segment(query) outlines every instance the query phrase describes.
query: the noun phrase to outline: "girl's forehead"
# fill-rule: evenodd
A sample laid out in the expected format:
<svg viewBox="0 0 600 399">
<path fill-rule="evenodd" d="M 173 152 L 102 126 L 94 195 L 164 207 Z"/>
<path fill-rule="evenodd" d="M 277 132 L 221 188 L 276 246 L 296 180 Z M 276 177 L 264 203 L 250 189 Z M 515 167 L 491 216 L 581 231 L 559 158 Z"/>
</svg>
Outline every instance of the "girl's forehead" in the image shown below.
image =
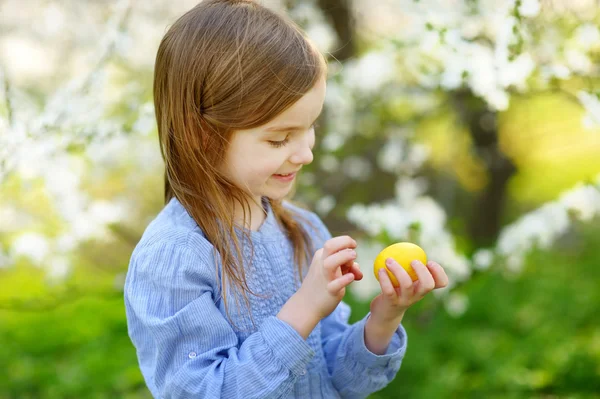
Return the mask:
<svg viewBox="0 0 600 399">
<path fill-rule="evenodd" d="M 305 94 L 296 102 L 266 125 L 267 128 L 276 128 L 284 124 L 295 124 L 306 127 L 314 121 L 320 115 L 324 103 L 326 87 L 326 83 L 324 79 L 321 79 Z"/>
</svg>

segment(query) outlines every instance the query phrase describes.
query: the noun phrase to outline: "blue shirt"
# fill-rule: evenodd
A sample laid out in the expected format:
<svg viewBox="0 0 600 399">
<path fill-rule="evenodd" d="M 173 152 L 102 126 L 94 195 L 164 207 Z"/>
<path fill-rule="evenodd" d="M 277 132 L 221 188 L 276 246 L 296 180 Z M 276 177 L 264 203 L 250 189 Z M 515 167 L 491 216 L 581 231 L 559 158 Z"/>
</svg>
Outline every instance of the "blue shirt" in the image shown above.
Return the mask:
<svg viewBox="0 0 600 399">
<path fill-rule="evenodd" d="M 329 317 L 323 318 L 305 341 L 289 324 L 277 318 L 276 314 L 299 286 L 292 245 L 278 224 L 271 208 L 266 204 L 268 215 L 259 230 L 250 232 L 254 250 L 252 259 L 248 246 L 244 246 L 244 257 L 253 261 L 245 264 L 248 285 L 258 296 L 248 295 L 252 317 L 248 316 L 243 300 L 238 307 L 228 291 L 229 320 L 219 294 L 220 288 L 216 274 L 220 272 L 220 259 L 215 263 L 213 247 L 180 202 L 173 198 L 148 226 L 133 252 L 126 279 L 124 293 L 129 335 L 136 349 L 141 371 L 151 392 L 157 398 L 350 398 L 362 398 L 385 387 L 396 375 L 406 350 L 407 341 L 405 329 L 399 325 L 385 355 L 375 355 L 367 349 L 364 340 L 364 327 L 369 314 L 354 324 L 347 324 L 351 308 L 342 301 Z M 285 203 L 309 232 L 317 249 L 331 236 L 318 216 L 313 213 Z"/>
</svg>

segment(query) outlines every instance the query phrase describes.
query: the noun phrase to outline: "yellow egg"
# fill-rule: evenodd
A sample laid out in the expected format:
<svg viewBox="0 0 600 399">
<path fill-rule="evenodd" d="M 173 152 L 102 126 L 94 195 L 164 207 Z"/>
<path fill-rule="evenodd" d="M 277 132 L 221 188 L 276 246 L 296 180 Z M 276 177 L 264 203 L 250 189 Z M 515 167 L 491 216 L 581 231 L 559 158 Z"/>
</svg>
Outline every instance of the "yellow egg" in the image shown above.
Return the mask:
<svg viewBox="0 0 600 399">
<path fill-rule="evenodd" d="M 391 257 L 397 262 L 406 270 L 413 281 L 419 279 L 410 264 L 414 260 L 418 260 L 425 265 L 427 262 L 426 254 L 423 249 L 413 243 L 405 242 L 399 242 L 401 243 L 392 244 L 381 251 L 376 258 L 374 264 L 374 272 L 375 276 L 379 281 L 379 275 L 378 273 L 381 268 L 385 268 L 392 283 L 396 287 L 400 286 L 395 276 L 390 272 L 385 263 L 386 259 Z"/>
</svg>

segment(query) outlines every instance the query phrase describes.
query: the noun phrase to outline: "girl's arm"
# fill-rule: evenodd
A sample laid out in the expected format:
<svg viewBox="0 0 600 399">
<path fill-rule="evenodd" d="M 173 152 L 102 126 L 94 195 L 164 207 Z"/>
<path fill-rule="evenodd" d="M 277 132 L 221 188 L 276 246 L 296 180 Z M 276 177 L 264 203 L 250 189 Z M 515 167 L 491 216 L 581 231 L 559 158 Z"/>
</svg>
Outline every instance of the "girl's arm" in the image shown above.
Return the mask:
<svg viewBox="0 0 600 399">
<path fill-rule="evenodd" d="M 369 351 L 379 355 L 387 352 L 387 349 L 397 330 L 404 315 L 403 313 L 396 319 L 388 322 L 384 324 L 377 322 L 371 317 L 369 317 L 365 324 L 365 344 Z"/>
<path fill-rule="evenodd" d="M 324 353 L 333 384 L 343 397 L 352 398 L 362 398 L 382 389 L 390 383 L 396 375 L 399 369 L 407 347 L 407 336 L 403 327 L 399 324 L 394 330 L 388 344 L 381 355 L 374 353 L 368 349 L 365 340 L 366 327 L 370 319 L 370 313 L 361 320 L 352 325 L 348 323 L 351 308 L 342 301 L 334 312 L 322 321 L 321 325 L 322 341 Z"/>
<path fill-rule="evenodd" d="M 257 332 L 251 335 L 240 345 L 236 335 L 227 319 L 223 317 L 213 300 L 214 268 L 211 262 L 199 260 L 198 254 L 189 247 L 171 244 L 157 243 L 136 252 L 132 258 L 125 286 L 125 302 L 130 336 L 137 350 L 140 366 L 147 383 L 154 396 L 162 398 L 276 398 L 288 395 L 314 354 L 313 350 L 290 325 L 275 317 L 267 318 L 259 327 Z"/>
</svg>

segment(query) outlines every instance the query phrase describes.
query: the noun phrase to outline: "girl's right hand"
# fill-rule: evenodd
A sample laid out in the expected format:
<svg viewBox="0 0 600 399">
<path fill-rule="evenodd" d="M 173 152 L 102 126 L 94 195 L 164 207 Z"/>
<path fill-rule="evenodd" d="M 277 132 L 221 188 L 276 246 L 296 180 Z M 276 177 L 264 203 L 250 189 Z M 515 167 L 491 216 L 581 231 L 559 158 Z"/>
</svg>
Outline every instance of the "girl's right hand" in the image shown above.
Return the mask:
<svg viewBox="0 0 600 399">
<path fill-rule="evenodd" d="M 329 315 L 337 306 L 345 295 L 345 287 L 355 280 L 359 280 L 363 277 L 358 265 L 355 261 L 356 253 L 354 249 L 358 245 L 350 236 L 340 236 L 329 239 L 322 248 L 316 251 L 309 269 L 300 288 L 297 293 L 316 315 L 319 320 Z"/>
</svg>

